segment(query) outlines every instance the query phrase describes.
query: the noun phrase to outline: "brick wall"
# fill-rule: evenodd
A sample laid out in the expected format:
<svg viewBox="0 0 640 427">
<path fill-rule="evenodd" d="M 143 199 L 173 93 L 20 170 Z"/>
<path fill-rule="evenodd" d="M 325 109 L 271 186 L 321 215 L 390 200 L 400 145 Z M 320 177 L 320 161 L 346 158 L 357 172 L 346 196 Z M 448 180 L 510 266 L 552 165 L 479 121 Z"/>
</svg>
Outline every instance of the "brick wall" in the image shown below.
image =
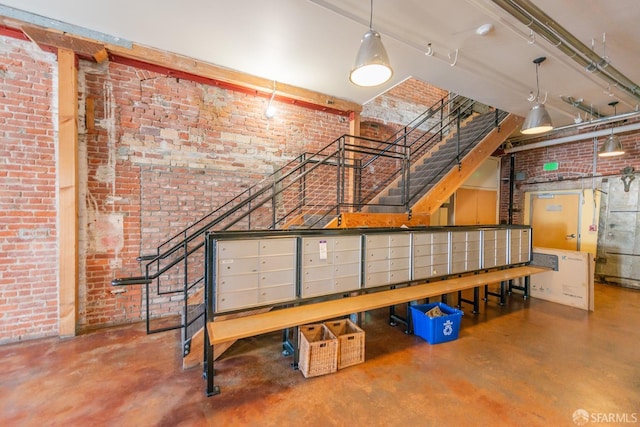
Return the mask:
<svg viewBox="0 0 640 427">
<path fill-rule="evenodd" d="M 520 152 L 515 153 L 515 172 L 524 173 L 525 178 L 516 182 L 516 189 L 514 193 L 514 208 L 519 211 L 524 208 L 524 192 L 536 190 L 543 184 L 546 189 L 561 188 L 591 188 L 592 183 L 594 150 L 593 139 L 589 138 L 581 141 Z M 640 171 L 640 132 L 631 132 L 624 134 L 618 134 L 625 150 L 625 154 L 621 156 L 605 158 L 597 157 L 595 176 L 619 175 L 622 169 L 629 166 L 634 167 L 636 171 Z M 500 208 L 500 220 L 506 222 L 508 218 L 509 170 L 510 160 L 508 155 L 502 158 L 501 173 L 502 178 Z M 543 171 L 543 165 L 550 162 L 558 162 L 558 170 L 552 171 Z M 523 220 L 522 212 L 515 212 L 513 220 L 514 224 L 521 224 Z M 606 138 L 601 136 L 598 140 L 598 149 Z M 555 139 L 564 135 L 554 135 Z M 589 129 L 582 132 L 587 132 L 594 129 Z"/>
<path fill-rule="evenodd" d="M 0 178 L 2 182 L 0 197 L 0 344 L 58 334 L 57 276 L 58 272 L 57 258 L 55 141 L 56 97 L 53 89 L 57 83 L 56 56 L 41 51 L 33 43 L 0 37 Z"/>
<path fill-rule="evenodd" d="M 112 278 L 143 274 L 135 260 L 137 256 L 153 253 L 158 245 L 266 177 L 304 151 L 314 152 L 349 130 L 349 122 L 342 117 L 276 102 L 278 114 L 270 120 L 264 116 L 267 99 L 163 75 L 115 63 L 101 65 L 80 62 L 81 107 L 94 106 L 92 114 L 80 113 L 83 118 L 94 116 L 94 121 L 81 127 L 81 145 L 87 149 L 85 203 L 81 210 L 81 224 L 86 224 L 86 239 L 83 246 L 86 275 L 80 302 L 80 327 L 85 328 L 144 319 L 144 296 L 142 287 L 129 287 L 121 294 L 109 284 Z M 154 315 L 177 314 L 181 307 L 179 295 L 155 295 L 151 295 Z M 188 276 L 195 280 L 195 272 L 202 259 L 190 260 Z M 164 290 L 176 289 L 178 277 L 163 281 Z M 252 228 L 261 226 L 257 212 L 252 218 Z M 244 221 L 234 228 L 248 225 Z"/>
<path fill-rule="evenodd" d="M 408 79 L 363 106 L 361 125 L 361 135 L 375 140 L 385 141 L 435 104 L 449 92 L 414 79 Z M 376 150 L 387 149 L 394 157 L 379 157 L 367 168 L 362 171 L 362 196 L 365 203 L 390 184 L 390 177 L 395 177 L 402 166 L 402 162 L 398 157 L 402 156 L 404 152 L 400 147 L 393 148 L 371 142 L 363 142 L 362 144 Z M 358 158 L 365 164 L 372 157 L 360 154 Z M 431 125 L 427 125 L 424 130 L 428 130 Z"/>
</svg>

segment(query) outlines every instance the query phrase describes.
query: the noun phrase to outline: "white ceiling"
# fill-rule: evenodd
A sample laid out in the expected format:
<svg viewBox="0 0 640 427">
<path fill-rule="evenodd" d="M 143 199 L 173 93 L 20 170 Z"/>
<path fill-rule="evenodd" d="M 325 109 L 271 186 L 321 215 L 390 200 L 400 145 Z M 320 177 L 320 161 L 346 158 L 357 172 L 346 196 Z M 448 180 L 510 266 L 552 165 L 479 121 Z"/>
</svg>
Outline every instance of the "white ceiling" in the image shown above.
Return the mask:
<svg viewBox="0 0 640 427">
<path fill-rule="evenodd" d="M 221 66 L 360 103 L 364 103 L 406 79 L 412 77 L 523 116 L 532 105 L 527 99 L 536 86 L 534 59 L 543 55 L 548 59 L 539 68 L 541 97 L 547 94 L 547 105 L 556 126 L 572 123 L 580 110 L 560 100 L 561 96 L 583 99 L 584 104 L 605 115 L 614 113 L 608 103 L 618 99 L 617 113 L 632 112 L 640 101 L 586 70 L 539 36 L 531 37 L 530 30 L 490 0 L 374 0 L 373 28 L 380 32 L 394 69 L 393 81 L 376 88 L 358 88 L 349 82 L 348 75 L 362 36 L 369 26 L 370 0 L 185 0 L 181 1 L 129 0 L 88 1 L 84 0 L 0 0 L 0 4 L 148 46 L 181 54 Z M 583 43 L 594 48 L 597 54 L 608 57 L 611 64 L 633 82 L 640 82 L 640 29 L 637 0 L 533 0 L 534 4 Z M 493 24 L 494 29 L 484 37 L 474 33 L 481 24 Z M 433 56 L 424 55 L 430 42 Z"/>
</svg>

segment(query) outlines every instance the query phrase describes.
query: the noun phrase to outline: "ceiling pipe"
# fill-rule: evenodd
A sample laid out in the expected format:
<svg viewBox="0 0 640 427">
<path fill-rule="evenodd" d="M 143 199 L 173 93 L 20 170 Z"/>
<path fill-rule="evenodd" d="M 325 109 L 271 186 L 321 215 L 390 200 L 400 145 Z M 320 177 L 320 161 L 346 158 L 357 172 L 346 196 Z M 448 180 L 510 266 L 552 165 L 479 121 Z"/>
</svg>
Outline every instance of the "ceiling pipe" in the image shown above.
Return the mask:
<svg viewBox="0 0 640 427">
<path fill-rule="evenodd" d="M 505 153 L 509 154 L 524 151 L 558 145 L 574 142 L 611 135 L 612 131 L 611 129 L 605 129 L 598 131 L 594 131 L 582 134 L 579 134 L 543 141 L 536 143 L 522 145 L 504 149 Z M 640 130 L 640 122 L 613 128 L 613 134 L 624 133 Z"/>
<path fill-rule="evenodd" d="M 585 104 L 580 100 L 577 100 L 572 97 L 561 96 L 562 101 L 569 104 L 578 109 L 598 119 L 605 117 L 598 112 L 594 111 L 592 107 Z"/>
<path fill-rule="evenodd" d="M 626 92 L 636 99 L 640 100 L 640 87 L 625 76 L 603 58 L 581 42 L 570 33 L 528 0 L 492 0 L 493 2 L 533 31 L 545 39 L 585 69 L 597 65 L 594 71 L 598 71 L 598 75 L 608 83 Z M 603 68 L 602 64 L 606 64 Z"/>
<path fill-rule="evenodd" d="M 640 117 L 640 111 L 633 111 L 633 112 L 621 114 L 614 116 L 604 117 L 596 120 L 592 120 L 568 125 L 556 128 L 551 132 L 547 136 L 563 132 L 568 130 L 577 129 L 582 130 L 592 128 L 617 122 L 624 121 Z M 537 139 L 541 136 L 518 136 L 520 137 L 510 138 L 508 140 L 511 144 L 515 144 L 525 142 L 529 140 Z M 581 134 L 579 135 L 575 135 L 581 137 L 588 134 Z"/>
</svg>

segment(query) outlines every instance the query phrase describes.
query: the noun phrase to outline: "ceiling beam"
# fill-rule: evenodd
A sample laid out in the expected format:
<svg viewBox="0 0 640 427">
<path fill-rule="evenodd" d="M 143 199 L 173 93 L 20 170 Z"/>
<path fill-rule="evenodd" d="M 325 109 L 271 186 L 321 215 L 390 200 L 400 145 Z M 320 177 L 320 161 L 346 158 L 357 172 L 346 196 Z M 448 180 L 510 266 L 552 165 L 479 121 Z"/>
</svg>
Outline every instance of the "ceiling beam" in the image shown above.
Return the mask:
<svg viewBox="0 0 640 427">
<path fill-rule="evenodd" d="M 114 61 L 140 67 L 161 73 L 246 93 L 270 97 L 273 92 L 274 81 L 268 79 L 221 67 L 185 56 L 135 44 L 124 46 L 106 42 L 100 42 L 76 35 L 34 25 L 10 18 L 0 16 L 0 34 L 25 39 L 19 35 L 24 34 L 42 49 L 54 52 L 58 49 L 66 49 L 74 51 L 78 56 L 100 62 L 104 61 L 108 58 Z M 279 82 L 276 82 L 276 99 L 281 102 L 289 103 L 303 107 L 349 117 L 353 113 L 362 112 L 362 105 L 354 102 Z"/>
</svg>

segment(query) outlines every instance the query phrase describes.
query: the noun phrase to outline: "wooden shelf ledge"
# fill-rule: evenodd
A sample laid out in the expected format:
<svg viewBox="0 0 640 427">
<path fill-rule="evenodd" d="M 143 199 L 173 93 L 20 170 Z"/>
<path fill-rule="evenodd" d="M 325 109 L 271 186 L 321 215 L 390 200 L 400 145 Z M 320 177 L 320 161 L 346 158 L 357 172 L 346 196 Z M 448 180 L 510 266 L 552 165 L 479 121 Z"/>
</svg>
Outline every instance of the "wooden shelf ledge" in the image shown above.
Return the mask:
<svg viewBox="0 0 640 427">
<path fill-rule="evenodd" d="M 208 322 L 207 326 L 210 342 L 213 345 L 284 329 L 305 324 L 318 322 L 333 318 L 352 314 L 450 293 L 492 283 L 496 283 L 548 271 L 548 269 L 534 266 L 521 266 L 502 270 L 498 270 L 394 289 L 321 302 L 280 309 L 248 316 Z"/>
</svg>

